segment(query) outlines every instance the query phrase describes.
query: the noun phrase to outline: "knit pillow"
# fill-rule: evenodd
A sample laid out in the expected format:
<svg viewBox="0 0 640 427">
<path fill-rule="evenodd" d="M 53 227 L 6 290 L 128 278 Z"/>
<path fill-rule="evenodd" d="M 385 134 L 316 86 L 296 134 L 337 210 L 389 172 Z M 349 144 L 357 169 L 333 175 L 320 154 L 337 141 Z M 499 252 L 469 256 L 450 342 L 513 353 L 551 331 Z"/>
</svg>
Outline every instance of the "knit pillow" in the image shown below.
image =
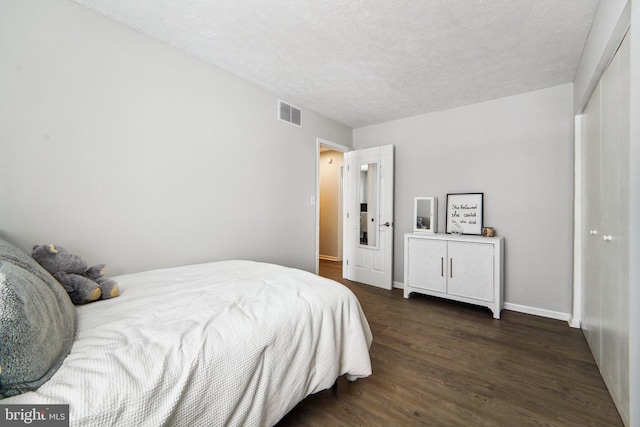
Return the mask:
<svg viewBox="0 0 640 427">
<path fill-rule="evenodd" d="M 76 324 L 75 309 L 63 287 L 31 257 L 14 245 L 0 238 L 0 398 L 12 396 L 28 391 L 36 390 L 54 374 L 70 351 L 75 333 Z"/>
</svg>

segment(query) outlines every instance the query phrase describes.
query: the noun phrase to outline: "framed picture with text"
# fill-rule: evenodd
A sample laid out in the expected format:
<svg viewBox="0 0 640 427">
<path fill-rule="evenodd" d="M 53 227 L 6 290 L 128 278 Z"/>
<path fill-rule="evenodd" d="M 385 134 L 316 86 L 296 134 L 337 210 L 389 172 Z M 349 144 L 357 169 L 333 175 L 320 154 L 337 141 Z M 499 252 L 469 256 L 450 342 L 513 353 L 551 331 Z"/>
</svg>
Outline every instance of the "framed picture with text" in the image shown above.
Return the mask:
<svg viewBox="0 0 640 427">
<path fill-rule="evenodd" d="M 483 224 L 483 193 L 454 193 L 447 194 L 446 217 L 446 233 L 451 234 L 460 234 L 481 235 Z"/>
</svg>

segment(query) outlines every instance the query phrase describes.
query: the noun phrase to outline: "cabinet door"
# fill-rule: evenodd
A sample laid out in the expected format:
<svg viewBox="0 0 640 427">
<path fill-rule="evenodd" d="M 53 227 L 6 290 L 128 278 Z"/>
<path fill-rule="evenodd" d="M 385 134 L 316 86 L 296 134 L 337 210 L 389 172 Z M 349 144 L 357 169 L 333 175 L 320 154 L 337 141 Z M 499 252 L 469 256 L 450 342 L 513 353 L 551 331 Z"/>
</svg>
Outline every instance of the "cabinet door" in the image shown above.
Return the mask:
<svg viewBox="0 0 640 427">
<path fill-rule="evenodd" d="M 494 253 L 493 245 L 480 243 L 458 242 L 448 242 L 448 293 L 455 295 L 491 302 L 494 300 L 494 274 L 493 270 L 494 262 Z"/>
<path fill-rule="evenodd" d="M 410 286 L 420 288 L 446 293 L 446 253 L 447 241 L 433 240 L 417 238 L 409 238 L 408 243 L 408 278 L 406 278 Z"/>
</svg>

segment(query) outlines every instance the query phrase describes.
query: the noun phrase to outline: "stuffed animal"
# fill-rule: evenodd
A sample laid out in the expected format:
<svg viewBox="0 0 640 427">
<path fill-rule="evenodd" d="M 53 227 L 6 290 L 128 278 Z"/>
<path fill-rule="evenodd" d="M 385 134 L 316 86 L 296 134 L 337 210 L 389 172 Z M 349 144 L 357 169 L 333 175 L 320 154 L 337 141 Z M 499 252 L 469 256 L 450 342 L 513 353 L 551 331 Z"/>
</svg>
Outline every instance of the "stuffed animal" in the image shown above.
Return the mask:
<svg viewBox="0 0 640 427">
<path fill-rule="evenodd" d="M 32 257 L 60 282 L 68 293 L 73 303 L 77 305 L 88 303 L 101 299 L 108 299 L 119 296 L 119 288 L 117 283 L 112 279 L 104 277 L 106 266 L 101 264 L 88 268 L 86 261 L 79 256 L 70 253 L 64 248 L 51 244 L 49 245 L 34 245 L 32 253 Z"/>
</svg>

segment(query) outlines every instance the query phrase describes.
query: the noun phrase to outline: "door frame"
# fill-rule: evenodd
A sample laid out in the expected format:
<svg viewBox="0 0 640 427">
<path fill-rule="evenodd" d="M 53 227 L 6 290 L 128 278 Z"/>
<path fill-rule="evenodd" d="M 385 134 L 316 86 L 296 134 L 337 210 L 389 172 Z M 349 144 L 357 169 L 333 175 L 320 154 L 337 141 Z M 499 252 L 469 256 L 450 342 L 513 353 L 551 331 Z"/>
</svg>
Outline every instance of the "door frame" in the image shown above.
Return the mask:
<svg viewBox="0 0 640 427">
<path fill-rule="evenodd" d="M 316 225 L 315 242 L 315 274 L 319 274 L 319 247 L 320 225 L 320 150 L 322 146 L 339 152 L 345 153 L 353 150 L 351 147 L 320 138 L 316 138 L 316 180 L 315 203 L 315 221 Z M 344 192 L 341 196 L 341 203 L 344 207 Z M 343 244 L 342 252 L 344 252 L 344 246 Z M 342 224 L 342 229 L 344 229 L 344 224 Z M 342 219 L 342 212 L 340 212 L 341 217 Z"/>
</svg>

